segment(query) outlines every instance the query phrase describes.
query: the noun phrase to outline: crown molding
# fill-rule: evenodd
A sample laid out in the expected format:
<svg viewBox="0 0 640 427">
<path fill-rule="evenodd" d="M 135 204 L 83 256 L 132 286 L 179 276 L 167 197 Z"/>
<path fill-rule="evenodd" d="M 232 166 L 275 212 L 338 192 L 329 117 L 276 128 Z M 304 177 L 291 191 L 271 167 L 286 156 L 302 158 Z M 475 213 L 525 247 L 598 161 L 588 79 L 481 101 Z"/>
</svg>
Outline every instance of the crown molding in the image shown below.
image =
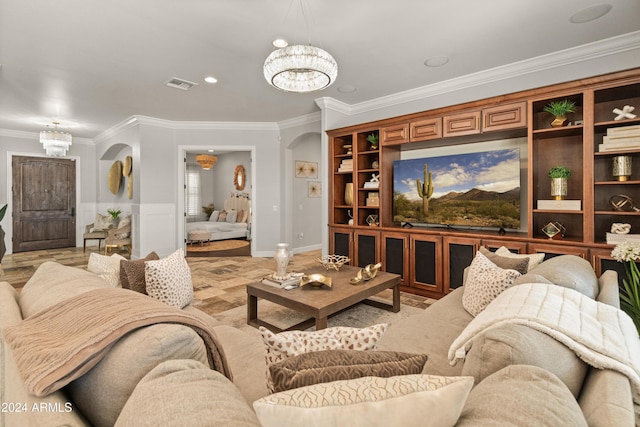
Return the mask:
<svg viewBox="0 0 640 427">
<path fill-rule="evenodd" d="M 321 112 L 317 111 L 309 114 L 284 120 L 277 123 L 278 128 L 281 129 L 295 128 L 296 127 L 318 123 L 321 121 Z"/>
<path fill-rule="evenodd" d="M 327 108 L 346 115 L 355 115 L 448 93 L 463 90 L 496 82 L 550 70 L 622 53 L 635 50 L 640 50 L 640 30 L 631 33 L 563 50 L 490 69 L 396 93 L 355 104 L 347 104 L 332 98 L 326 97 L 316 99 L 317 105 L 322 109 Z"/>
</svg>

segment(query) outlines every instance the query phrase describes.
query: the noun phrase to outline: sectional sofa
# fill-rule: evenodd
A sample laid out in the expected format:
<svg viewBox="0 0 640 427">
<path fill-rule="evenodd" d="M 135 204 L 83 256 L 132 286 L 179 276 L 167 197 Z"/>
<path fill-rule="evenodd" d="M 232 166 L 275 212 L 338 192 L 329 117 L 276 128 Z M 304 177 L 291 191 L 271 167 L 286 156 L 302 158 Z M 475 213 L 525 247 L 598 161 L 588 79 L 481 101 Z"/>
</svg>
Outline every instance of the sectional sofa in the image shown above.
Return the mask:
<svg viewBox="0 0 640 427">
<path fill-rule="evenodd" d="M 339 415 L 314 415 L 307 425 L 365 425 L 357 420 L 374 413 L 375 425 L 392 425 L 400 419 L 406 425 L 429 425 L 429 421 L 438 422 L 437 414 L 452 412 L 455 424 L 463 426 L 490 425 L 555 425 L 630 426 L 639 424 L 634 412 L 632 380 L 614 369 L 596 369 L 582 360 L 567 346 L 545 333 L 522 324 L 504 323 L 483 331 L 462 346 L 466 354 L 454 364 L 450 348 L 475 318 L 465 309 L 465 291 L 463 287 L 450 293 L 423 312 L 390 325 L 377 343 L 376 351 L 426 355 L 427 359 L 421 372 L 439 378 L 463 378 L 474 387 L 453 397 L 437 397 L 431 402 L 437 409 L 426 410 L 421 396 L 416 400 L 389 399 L 391 406 L 367 406 L 348 409 L 349 422 L 340 421 Z M 0 349 L 0 399 L 2 406 L 0 426 L 97 426 L 194 425 L 249 426 L 270 425 L 267 418 L 258 419 L 253 402 L 260 401 L 264 407 L 282 409 L 282 417 L 290 417 L 289 408 L 278 408 L 279 402 L 270 396 L 266 384 L 265 341 L 259 333 L 250 334 L 220 323 L 189 305 L 182 310 L 205 322 L 214 330 L 231 373 L 227 376 L 209 368 L 206 348 L 198 333 L 188 326 L 172 323 L 153 324 L 136 329 L 117 341 L 94 367 L 59 390 L 39 398 L 29 392 L 18 370 L 12 349 L 3 337 Z M 83 269 L 47 262 L 37 270 L 20 294 L 8 283 L 0 283 L 0 329 L 5 330 L 42 310 L 82 293 L 109 287 L 105 280 Z M 518 276 L 519 284 L 544 283 L 589 295 L 601 306 L 618 307 L 617 273 L 608 270 L 598 279 L 587 261 L 574 256 L 566 255 L 549 259 L 536 266 L 527 264 L 526 274 Z M 281 425 L 295 425 L 316 409 L 296 408 L 291 418 L 281 419 Z M 332 382 L 295 390 L 321 386 L 331 388 Z M 468 271 L 465 286 L 468 282 L 473 271 Z"/>
</svg>

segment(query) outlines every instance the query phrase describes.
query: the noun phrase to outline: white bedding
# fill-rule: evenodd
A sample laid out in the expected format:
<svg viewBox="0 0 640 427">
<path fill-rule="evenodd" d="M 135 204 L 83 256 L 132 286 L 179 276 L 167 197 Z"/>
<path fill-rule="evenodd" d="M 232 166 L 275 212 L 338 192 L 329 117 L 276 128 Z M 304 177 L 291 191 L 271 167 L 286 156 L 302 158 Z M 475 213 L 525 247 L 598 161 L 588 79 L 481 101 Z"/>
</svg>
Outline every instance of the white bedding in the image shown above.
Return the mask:
<svg viewBox="0 0 640 427">
<path fill-rule="evenodd" d="M 217 222 L 204 221 L 202 222 L 195 222 L 187 223 L 186 225 L 187 237 L 189 232 L 197 230 L 208 230 L 211 234 L 210 240 L 219 240 L 235 238 L 247 238 L 248 227 L 248 223 L 239 223 Z"/>
</svg>

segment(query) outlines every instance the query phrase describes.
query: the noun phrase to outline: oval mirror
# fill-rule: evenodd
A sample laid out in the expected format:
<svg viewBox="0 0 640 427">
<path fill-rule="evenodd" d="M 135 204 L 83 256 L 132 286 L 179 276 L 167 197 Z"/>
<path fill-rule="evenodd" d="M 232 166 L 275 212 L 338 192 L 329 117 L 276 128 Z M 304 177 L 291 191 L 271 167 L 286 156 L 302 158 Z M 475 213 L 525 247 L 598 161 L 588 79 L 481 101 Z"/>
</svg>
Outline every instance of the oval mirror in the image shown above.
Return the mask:
<svg viewBox="0 0 640 427">
<path fill-rule="evenodd" d="M 244 189 L 245 185 L 245 170 L 243 166 L 242 165 L 238 165 L 235 169 L 234 174 L 234 185 L 236 189 L 236 190 L 240 191 Z"/>
</svg>

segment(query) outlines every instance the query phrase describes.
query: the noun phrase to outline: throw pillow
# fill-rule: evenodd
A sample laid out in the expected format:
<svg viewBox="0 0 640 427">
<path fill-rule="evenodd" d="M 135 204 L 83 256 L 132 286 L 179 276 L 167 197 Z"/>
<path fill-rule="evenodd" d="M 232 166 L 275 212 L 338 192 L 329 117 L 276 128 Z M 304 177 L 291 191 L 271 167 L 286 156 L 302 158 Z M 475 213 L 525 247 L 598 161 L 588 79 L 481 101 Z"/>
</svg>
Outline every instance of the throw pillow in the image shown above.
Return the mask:
<svg viewBox="0 0 640 427">
<path fill-rule="evenodd" d="M 234 210 L 227 212 L 226 222 L 231 223 L 236 223 L 237 217 L 238 212 Z"/>
<path fill-rule="evenodd" d="M 473 377 L 448 377 L 424 375 L 405 375 L 387 378 L 369 377 L 313 385 L 274 394 L 255 401 L 252 405 L 263 427 L 279 427 L 284 425 L 312 427 L 339 426 L 380 426 L 384 425 L 410 427 L 453 426 L 459 417 L 473 383 Z"/>
<path fill-rule="evenodd" d="M 117 226 L 118 229 L 131 225 L 131 216 L 126 216 L 120 220 Z M 114 236 L 118 239 L 124 239 L 129 237 L 130 236 L 130 232 L 126 232 L 122 233 L 118 233 Z"/>
<path fill-rule="evenodd" d="M 126 260 L 127 259 L 117 253 L 110 256 L 102 255 L 95 253 L 91 253 L 88 262 L 87 270 L 97 275 L 108 283 L 113 287 L 121 287 L 120 272 L 120 264 L 122 260 Z"/>
<path fill-rule="evenodd" d="M 210 222 L 217 222 L 219 217 L 220 211 L 216 210 L 214 210 L 210 216 L 209 219 Z"/>
<path fill-rule="evenodd" d="M 467 280 L 463 288 L 462 304 L 466 311 L 474 317 L 479 313 L 501 293 L 506 289 L 512 285 L 515 280 L 521 274 L 514 270 L 499 268 L 480 252 L 477 253 L 469 268 Z"/>
<path fill-rule="evenodd" d="M 189 304 L 193 298 L 193 287 L 190 269 L 184 257 L 183 249 L 179 249 L 165 258 L 155 261 L 147 261 L 145 264 L 145 278 L 147 294 L 152 297 L 167 304 L 180 309 Z"/>
<path fill-rule="evenodd" d="M 359 378 L 368 376 L 387 377 L 422 373 L 423 367 L 427 360 L 427 355 L 413 354 L 390 351 L 327 350 L 301 354 L 268 366 L 275 392 L 285 391 L 296 388 L 326 382 Z"/>
<path fill-rule="evenodd" d="M 587 426 L 584 416 L 576 400 L 567 388 L 556 376 L 542 368 L 526 365 L 511 365 L 488 377 L 478 384 L 469 395 L 459 420 L 455 426 L 517 426 L 521 427 L 554 426 Z"/>
<path fill-rule="evenodd" d="M 260 424 L 255 414 L 238 389 L 223 375 L 194 360 L 169 360 L 160 364 L 142 378 L 122 409 L 115 426 L 126 426 L 149 427 L 164 426 L 198 427 L 210 425 L 229 426 L 259 427 Z M 167 401 L 178 403 L 168 405 Z"/>
<path fill-rule="evenodd" d="M 145 258 L 132 261 L 126 260 L 122 260 L 120 263 L 120 277 L 122 288 L 130 289 L 147 295 L 146 289 L 145 274 L 145 261 L 158 260 L 159 256 L 154 252 L 150 252 Z"/>
<path fill-rule="evenodd" d="M 218 222 L 226 222 L 227 214 L 227 212 L 225 211 L 221 211 L 218 216 Z"/>
<path fill-rule="evenodd" d="M 104 215 L 104 216 L 98 213 L 97 213 L 93 224 L 93 228 L 90 230 L 91 232 L 96 231 L 101 231 L 106 230 L 112 227 L 113 225 L 113 220 L 111 216 L 109 215 Z"/>
<path fill-rule="evenodd" d="M 495 253 L 501 256 L 519 259 L 527 259 L 529 263 L 527 271 L 531 270 L 544 261 L 546 255 L 545 253 L 527 254 L 516 254 L 510 251 L 507 247 L 501 246 Z"/>
<path fill-rule="evenodd" d="M 266 362 L 268 367 L 287 358 L 314 351 L 331 350 L 374 350 L 378 341 L 386 331 L 388 324 L 378 324 L 366 328 L 334 327 L 316 331 L 289 331 L 276 334 L 263 327 L 259 327 L 266 349 Z M 267 371 L 267 387 L 273 393 L 273 386 L 270 376 Z"/>
<path fill-rule="evenodd" d="M 241 220 L 239 222 L 243 223 L 247 223 L 248 222 L 249 212 L 248 210 L 244 210 L 246 211 L 241 211 L 243 212 Z"/>
<path fill-rule="evenodd" d="M 500 256 L 481 246 L 479 251 L 497 266 L 503 269 L 512 269 L 517 271 L 521 274 L 526 274 L 528 270 L 528 266 L 529 262 L 528 259 L 524 259 L 507 257 Z"/>
</svg>

